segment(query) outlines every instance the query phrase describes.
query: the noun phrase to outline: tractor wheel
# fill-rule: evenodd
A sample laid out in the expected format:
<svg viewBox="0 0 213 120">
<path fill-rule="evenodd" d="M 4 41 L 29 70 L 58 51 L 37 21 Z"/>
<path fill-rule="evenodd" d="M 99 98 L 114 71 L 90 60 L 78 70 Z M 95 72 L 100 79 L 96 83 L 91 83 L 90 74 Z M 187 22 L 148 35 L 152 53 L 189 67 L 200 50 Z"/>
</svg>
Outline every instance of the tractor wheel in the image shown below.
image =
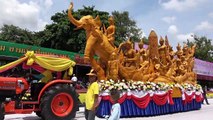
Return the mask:
<svg viewBox="0 0 213 120">
<path fill-rule="evenodd" d="M 38 112 L 35 112 L 37 116 L 41 118 L 43 120 L 44 120 L 44 118 L 41 114 L 41 111 L 36 111 Z"/>
<path fill-rule="evenodd" d="M 48 89 L 43 96 L 41 100 L 41 106 L 40 104 L 41 112 L 41 116 L 46 120 L 70 120 L 75 117 L 77 108 L 78 107 L 77 102 L 77 94 L 73 88 L 67 84 L 58 84 L 60 85 L 56 85 Z"/>
<path fill-rule="evenodd" d="M 39 111 L 35 112 L 38 117 L 41 117 L 41 113 L 42 112 Z"/>
<path fill-rule="evenodd" d="M 0 120 L 4 120 L 4 115 L 5 115 L 4 111 L 5 113 L 4 108 L 4 107 L 3 103 L 0 102 Z"/>
</svg>

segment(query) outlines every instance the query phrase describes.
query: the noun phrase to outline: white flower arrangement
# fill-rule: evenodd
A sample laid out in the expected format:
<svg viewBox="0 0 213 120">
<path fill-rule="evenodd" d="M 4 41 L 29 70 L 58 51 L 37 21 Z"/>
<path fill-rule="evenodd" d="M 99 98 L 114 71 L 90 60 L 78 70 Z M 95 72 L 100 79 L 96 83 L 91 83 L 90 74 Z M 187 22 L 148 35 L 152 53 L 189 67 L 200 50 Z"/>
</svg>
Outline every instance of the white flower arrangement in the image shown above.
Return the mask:
<svg viewBox="0 0 213 120">
<path fill-rule="evenodd" d="M 119 80 L 116 82 L 112 80 L 106 81 L 103 80 L 99 82 L 100 87 L 100 91 L 107 91 L 105 90 L 109 91 L 113 89 L 116 89 L 120 91 L 130 91 L 134 90 L 139 91 L 167 91 L 173 88 L 174 86 L 173 84 L 159 83 L 149 82 L 135 81 L 131 81 L 125 82 L 125 80 L 121 80 L 121 81 Z"/>
<path fill-rule="evenodd" d="M 201 85 L 197 84 L 193 85 L 188 83 L 185 83 L 181 84 L 176 85 L 183 91 L 191 91 L 198 92 L 202 92 L 202 89 Z"/>
<path fill-rule="evenodd" d="M 202 87 L 201 85 L 197 84 L 195 86 L 196 91 L 199 92 L 203 92 Z"/>
<path fill-rule="evenodd" d="M 173 87 L 177 87 L 185 91 L 194 91 L 201 92 L 202 90 L 202 89 L 201 85 L 198 84 L 194 85 L 186 83 L 182 84 L 177 84 L 179 83 L 174 84 L 158 82 L 158 83 L 151 82 L 133 81 L 129 81 L 125 82 L 125 80 L 119 80 L 116 82 L 110 79 L 111 80 L 107 81 L 101 80 L 99 83 L 100 87 L 100 91 L 111 91 L 112 89 L 116 89 L 120 91 L 152 91 L 167 91 L 173 89 Z"/>
</svg>

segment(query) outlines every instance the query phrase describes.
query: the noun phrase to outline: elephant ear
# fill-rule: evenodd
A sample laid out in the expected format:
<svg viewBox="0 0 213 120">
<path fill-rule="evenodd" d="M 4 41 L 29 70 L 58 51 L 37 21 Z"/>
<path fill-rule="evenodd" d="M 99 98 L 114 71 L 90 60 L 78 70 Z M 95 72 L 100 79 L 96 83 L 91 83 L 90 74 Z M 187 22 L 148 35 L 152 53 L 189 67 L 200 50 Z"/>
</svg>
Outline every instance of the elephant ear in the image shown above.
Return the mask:
<svg viewBox="0 0 213 120">
<path fill-rule="evenodd" d="M 95 23 L 95 27 L 96 25 L 99 29 L 100 28 L 102 24 L 100 18 L 98 14 L 94 20 Z"/>
</svg>

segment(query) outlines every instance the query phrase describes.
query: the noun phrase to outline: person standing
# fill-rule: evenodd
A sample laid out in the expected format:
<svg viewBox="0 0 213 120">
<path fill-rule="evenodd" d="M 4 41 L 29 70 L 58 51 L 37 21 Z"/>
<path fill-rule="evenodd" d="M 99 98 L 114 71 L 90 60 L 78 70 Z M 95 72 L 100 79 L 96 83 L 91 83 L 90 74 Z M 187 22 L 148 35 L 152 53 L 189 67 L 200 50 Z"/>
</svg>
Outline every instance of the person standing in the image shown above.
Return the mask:
<svg viewBox="0 0 213 120">
<path fill-rule="evenodd" d="M 206 95 L 207 93 L 206 94 L 207 90 L 207 86 L 206 86 L 204 87 L 203 88 L 203 96 L 204 98 L 203 102 L 202 102 L 204 105 L 204 101 L 205 99 L 206 104 L 209 105 L 209 103 Z"/>
<path fill-rule="evenodd" d="M 77 79 L 78 80 L 76 76 L 75 75 L 74 73 L 73 76 L 71 79 L 72 83 L 73 81 L 73 86 L 75 87 L 77 83 Z"/>
<path fill-rule="evenodd" d="M 99 86 L 97 82 L 97 75 L 95 74 L 93 69 L 89 72 L 91 73 L 86 74 L 89 76 L 89 83 L 90 83 L 87 90 L 85 103 L 86 105 L 85 112 L 85 116 L 86 120 L 95 120 L 96 109 L 98 105 L 98 100 L 99 90 Z"/>
<path fill-rule="evenodd" d="M 120 97 L 120 94 L 118 90 L 112 90 L 110 94 L 111 94 L 111 98 L 114 103 L 111 110 L 111 114 L 109 118 L 107 119 L 110 120 L 119 120 L 120 118 L 121 110 L 120 103 L 119 105 L 118 101 Z"/>
</svg>

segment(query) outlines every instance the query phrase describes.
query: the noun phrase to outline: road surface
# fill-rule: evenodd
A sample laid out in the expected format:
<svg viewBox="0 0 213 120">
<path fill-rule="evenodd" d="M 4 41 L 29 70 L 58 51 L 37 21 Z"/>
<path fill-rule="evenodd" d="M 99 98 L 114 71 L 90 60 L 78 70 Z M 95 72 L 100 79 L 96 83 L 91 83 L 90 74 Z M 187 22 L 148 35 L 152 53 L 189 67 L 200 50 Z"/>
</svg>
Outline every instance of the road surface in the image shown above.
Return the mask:
<svg viewBox="0 0 213 120">
<path fill-rule="evenodd" d="M 205 105 L 207 104 L 202 105 L 202 108 L 199 110 L 192 111 L 186 112 L 177 113 L 165 115 L 156 116 L 152 117 L 146 117 L 128 118 L 123 118 L 120 120 L 213 120 L 213 99 L 208 99 L 210 103 L 210 105 Z M 5 116 L 5 120 L 41 120 L 40 118 L 35 115 L 35 113 L 31 113 L 33 114 L 21 114 L 7 115 Z M 85 120 L 84 115 L 84 109 L 82 108 L 81 107 L 79 113 L 78 111 L 75 120 Z M 103 120 L 105 119 L 97 118 L 95 119 L 98 120 Z"/>
</svg>

